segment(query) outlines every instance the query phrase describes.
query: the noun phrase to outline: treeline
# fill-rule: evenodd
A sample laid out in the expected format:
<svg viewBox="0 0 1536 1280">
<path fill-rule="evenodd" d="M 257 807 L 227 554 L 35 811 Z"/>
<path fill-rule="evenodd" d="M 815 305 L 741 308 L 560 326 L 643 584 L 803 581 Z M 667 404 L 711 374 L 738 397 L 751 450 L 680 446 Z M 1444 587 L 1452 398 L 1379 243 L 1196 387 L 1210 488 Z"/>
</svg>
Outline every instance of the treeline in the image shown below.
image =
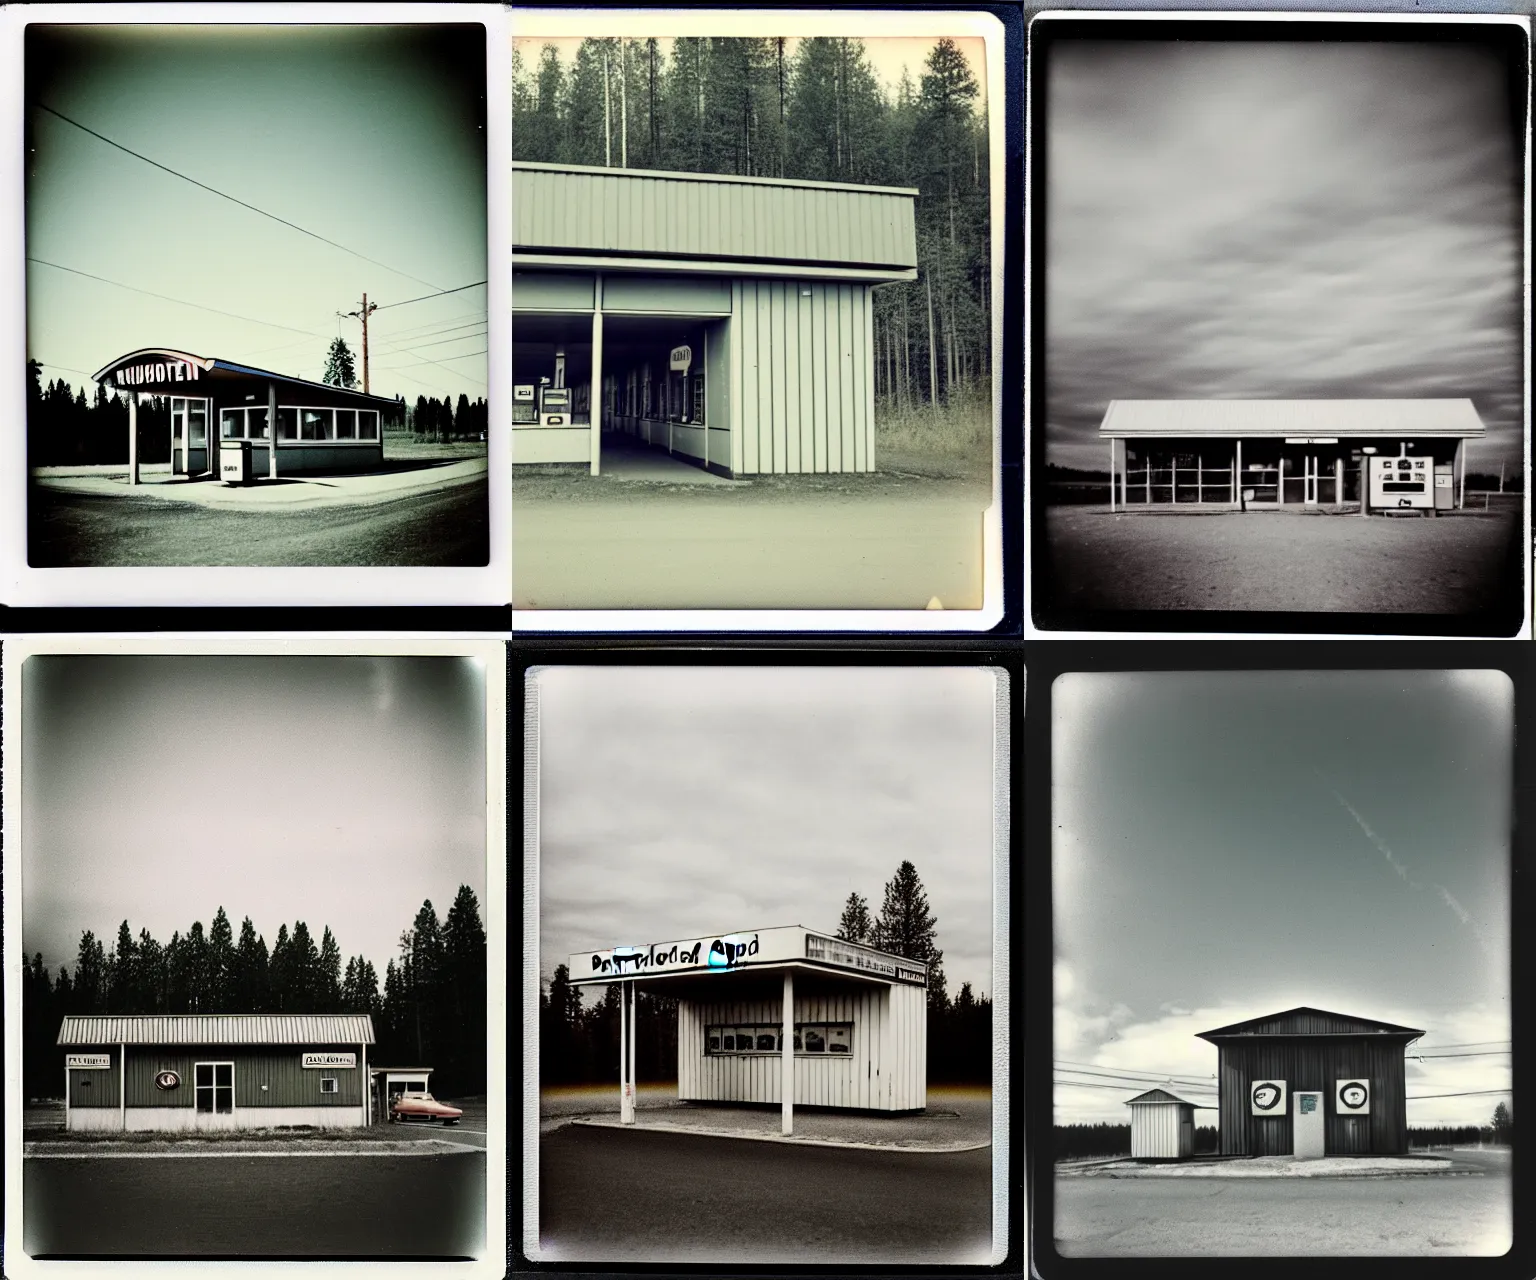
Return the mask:
<svg viewBox="0 0 1536 1280">
<path fill-rule="evenodd" d="M 1418 1148 L 1475 1145 L 1512 1145 L 1512 1128 L 1501 1130 L 1491 1125 L 1485 1126 L 1472 1125 L 1455 1127 L 1447 1126 L 1409 1128 L 1409 1145 Z"/>
<path fill-rule="evenodd" d="M 1131 1131 L 1129 1123 L 1100 1123 L 1094 1124 L 1054 1125 L 1054 1159 L 1061 1160 L 1123 1156 L 1128 1158 L 1131 1153 Z M 1194 1133 L 1194 1154 L 1215 1154 L 1220 1151 L 1219 1130 L 1213 1126 L 1197 1126 Z"/>
<path fill-rule="evenodd" d="M 460 393 L 456 407 L 451 398 L 446 396 L 440 401 L 435 398 L 419 396 L 408 415 L 408 427 L 419 439 L 445 442 L 456 440 L 485 440 L 488 427 L 488 408 L 486 400 L 480 397 L 471 403 L 466 394 Z"/>
<path fill-rule="evenodd" d="M 53 976 L 38 953 L 23 962 L 23 1072 L 26 1097 L 57 1097 L 63 1076 L 64 1050 L 55 1044 L 65 1015 L 254 1013 L 371 1014 L 377 1043 L 369 1059 L 378 1065 L 420 1065 L 434 1068 L 433 1088 L 445 1097 L 481 1094 L 485 1088 L 486 939 L 477 896 L 462 885 L 442 922 L 428 899 L 399 939 L 399 958 L 388 961 L 382 984 L 372 963 L 359 954 L 345 959 L 329 926 L 324 926 L 318 945 L 304 920 L 281 924 L 271 949 L 246 915 L 237 939 L 223 905 L 206 931 L 200 920 L 162 944 L 145 927 L 136 935 L 124 919 L 110 948 L 90 930 L 82 932 L 73 969 L 62 963 Z"/>
<path fill-rule="evenodd" d="M 880 916 L 871 919 L 864 899 L 854 892 L 845 906 L 837 936 L 924 963 L 928 967 L 927 1016 L 927 1077 L 930 1083 L 990 1083 L 992 1066 L 992 1008 L 990 998 L 975 995 L 967 981 L 952 1002 L 947 995 L 940 950 L 935 945 L 936 923 L 914 864 L 904 860 L 886 886 Z M 583 988 L 571 984 L 567 966 L 558 965 L 548 983 L 541 982 L 539 1011 L 541 1082 L 549 1084 L 618 1082 L 619 987 L 607 985 L 602 999 L 590 1008 L 583 1006 Z M 677 1078 L 677 1000 L 642 992 L 637 995 L 636 1081 L 669 1082 Z"/>
<path fill-rule="evenodd" d="M 916 188 L 918 280 L 875 290 L 876 398 L 887 409 L 905 410 L 984 392 L 989 384 L 991 308 L 988 127 L 976 80 L 959 46 L 946 37 L 930 48 L 915 84 L 906 70 L 893 92 L 882 86 L 859 39 L 810 36 L 788 52 L 788 38 L 678 37 L 668 53 L 657 40 L 586 39 L 567 66 L 555 45 L 544 45 L 531 66 L 513 49 L 513 158 L 524 161 L 761 176 Z"/>
<path fill-rule="evenodd" d="M 127 399 L 96 384 L 92 398 L 60 378 L 49 381 L 45 388 L 41 381 L 42 365 L 28 359 L 27 404 L 28 467 L 125 463 L 129 460 Z M 166 398 L 143 399 L 137 414 L 138 454 L 142 463 L 165 463 L 170 461 L 170 408 Z"/>
</svg>

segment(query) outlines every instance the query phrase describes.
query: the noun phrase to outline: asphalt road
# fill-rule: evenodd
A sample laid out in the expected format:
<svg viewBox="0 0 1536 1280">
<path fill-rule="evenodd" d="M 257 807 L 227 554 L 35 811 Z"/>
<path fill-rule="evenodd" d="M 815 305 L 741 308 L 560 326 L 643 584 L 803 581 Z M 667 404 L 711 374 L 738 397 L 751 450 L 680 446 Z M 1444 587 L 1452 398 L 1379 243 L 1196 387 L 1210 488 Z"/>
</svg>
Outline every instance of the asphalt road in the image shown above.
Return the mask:
<svg viewBox="0 0 1536 1280">
<path fill-rule="evenodd" d="M 232 511 L 161 499 L 74 494 L 33 486 L 30 491 L 28 561 L 32 567 L 124 566 L 485 566 L 489 561 L 489 485 L 484 480 L 370 505 L 323 507 L 300 511 Z"/>
<path fill-rule="evenodd" d="M 832 492 L 773 500 L 760 494 L 679 494 L 636 487 L 599 489 L 603 500 L 527 500 L 514 489 L 512 532 L 514 605 L 528 609 L 669 608 L 923 609 L 934 596 L 948 609 L 979 609 L 983 594 L 983 500 L 965 497 L 928 500 L 907 493 L 857 498 Z"/>
<path fill-rule="evenodd" d="M 986 1263 L 989 1257 L 992 1207 L 991 1150 L 937 1154 L 802 1147 L 775 1143 L 569 1126 L 541 1136 L 539 1199 L 542 1260 L 595 1262 L 867 1263 Z"/>
<path fill-rule="evenodd" d="M 1511 1243 L 1512 1193 L 1508 1156 L 1458 1151 L 1457 1160 L 1481 1165 L 1486 1173 L 1445 1176 L 1250 1179 L 1056 1177 L 1055 1236 L 1058 1252 L 1069 1257 L 1289 1256 L 1486 1256 L 1504 1253 Z"/>
<path fill-rule="evenodd" d="M 124 1159 L 27 1159 L 23 1161 L 23 1242 L 29 1254 L 164 1256 L 463 1258 L 477 1254 L 484 1246 L 486 1158 L 466 1151 L 442 1156 L 151 1157 Z"/>
</svg>

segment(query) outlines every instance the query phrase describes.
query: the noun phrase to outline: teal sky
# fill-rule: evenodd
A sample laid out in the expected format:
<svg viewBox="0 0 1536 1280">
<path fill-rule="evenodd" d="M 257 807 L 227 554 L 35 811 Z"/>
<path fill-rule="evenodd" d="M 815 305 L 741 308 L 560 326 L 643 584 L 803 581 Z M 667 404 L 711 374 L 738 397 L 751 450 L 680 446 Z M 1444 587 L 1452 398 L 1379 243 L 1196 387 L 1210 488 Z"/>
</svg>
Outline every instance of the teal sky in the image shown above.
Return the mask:
<svg viewBox="0 0 1536 1280">
<path fill-rule="evenodd" d="M 1071 674 L 1056 684 L 1053 734 L 1056 1057 L 1085 1063 L 1204 1076 L 1215 1070 L 1215 1050 L 1193 1032 L 1303 1004 L 1425 1029 L 1422 1047 L 1508 1039 L 1508 880 L 1513 718 L 1511 686 L 1500 672 Z M 1409 1063 L 1409 1096 L 1508 1085 L 1507 1055 Z M 1409 1123 L 1485 1118 L 1497 1098 L 1478 1096 L 1410 1107 Z M 1115 1092 L 1057 1089 L 1058 1106 L 1124 1112 Z"/>
<path fill-rule="evenodd" d="M 479 26 L 153 27 L 32 25 L 27 29 L 27 254 L 64 267 L 249 319 L 235 319 L 146 296 L 29 261 L 27 271 L 28 355 L 44 362 L 44 381 L 61 376 L 78 386 L 109 360 L 140 347 L 163 346 L 252 363 L 291 375 L 319 379 L 330 341 L 340 332 L 361 362 L 360 323 L 335 314 L 356 309 L 364 292 L 382 308 L 370 321 L 372 392 L 385 395 L 486 395 L 486 291 L 484 286 L 392 309 L 386 305 L 487 279 L 484 28 Z M 60 120 L 39 102 L 157 162 L 384 264 L 375 265 L 191 185 Z"/>
</svg>

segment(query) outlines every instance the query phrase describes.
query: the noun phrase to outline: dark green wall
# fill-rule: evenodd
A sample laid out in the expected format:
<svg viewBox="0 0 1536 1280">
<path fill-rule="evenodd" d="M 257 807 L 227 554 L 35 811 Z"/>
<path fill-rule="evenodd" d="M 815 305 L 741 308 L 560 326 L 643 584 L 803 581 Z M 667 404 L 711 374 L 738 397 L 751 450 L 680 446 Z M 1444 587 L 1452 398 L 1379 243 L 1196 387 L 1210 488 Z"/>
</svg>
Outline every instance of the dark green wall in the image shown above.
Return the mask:
<svg viewBox="0 0 1536 1280">
<path fill-rule="evenodd" d="M 358 1064 L 352 1068 L 302 1068 L 301 1061 L 304 1052 L 337 1051 L 334 1047 L 209 1046 L 197 1048 L 128 1046 L 125 1105 L 130 1108 L 195 1106 L 194 1065 L 198 1062 L 234 1062 L 235 1107 L 282 1106 L 360 1106 L 365 1088 L 361 1046 L 351 1050 Z M 71 1106 L 119 1106 L 115 1046 L 111 1051 L 115 1067 L 110 1071 L 71 1071 Z M 181 1084 L 175 1090 L 160 1090 L 154 1084 L 155 1075 L 164 1070 L 175 1070 L 181 1077 Z M 337 1094 L 320 1094 L 321 1077 L 334 1077 L 338 1083 Z M 95 1077 L 87 1090 L 78 1088 L 79 1077 Z"/>
</svg>

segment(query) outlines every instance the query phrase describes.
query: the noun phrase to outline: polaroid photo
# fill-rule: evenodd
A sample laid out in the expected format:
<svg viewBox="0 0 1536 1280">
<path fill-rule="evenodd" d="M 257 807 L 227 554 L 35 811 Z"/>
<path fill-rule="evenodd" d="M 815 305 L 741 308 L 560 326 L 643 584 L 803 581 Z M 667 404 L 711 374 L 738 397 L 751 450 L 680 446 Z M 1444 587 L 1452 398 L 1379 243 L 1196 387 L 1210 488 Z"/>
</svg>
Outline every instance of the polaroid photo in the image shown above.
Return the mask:
<svg viewBox="0 0 1536 1280">
<path fill-rule="evenodd" d="M 988 630 L 1002 619 L 1001 465 L 1003 429 L 1004 25 L 992 14 L 951 10 L 544 10 L 511 11 L 513 629 L 519 630 Z"/>
<path fill-rule="evenodd" d="M 1036 1274 L 1055 1280 L 1241 1258 L 1261 1268 L 1304 1257 L 1326 1275 L 1403 1274 L 1404 1259 L 1460 1259 L 1467 1274 L 1529 1275 L 1511 1160 L 1517 1036 L 1516 704 L 1529 692 L 1499 668 L 1254 670 L 1067 670 L 1049 692 L 1050 806 L 1041 974 L 1032 1142 Z"/>
<path fill-rule="evenodd" d="M 14 360 L 0 382 L 0 399 L 17 425 L 6 440 L 3 600 L 10 605 L 506 604 L 510 597 L 509 507 L 500 350 L 506 335 L 505 11 L 490 5 L 42 4 L 10 7 L 3 15 L 4 119 L 18 139 L 0 232 L 15 249 L 14 306 L 0 320 Z"/>
<path fill-rule="evenodd" d="M 290 1275 L 295 1261 L 350 1273 L 410 1261 L 425 1273 L 500 1276 L 505 1268 L 506 645 L 475 639 L 34 637 L 5 640 L 5 1275 L 183 1275 L 188 1265 Z"/>
<path fill-rule="evenodd" d="M 984 665 L 765 666 L 679 661 L 630 666 L 620 663 L 531 666 L 525 678 L 523 1257 L 529 1264 L 628 1265 L 995 1266 L 1019 1252 L 1008 1214 L 1020 1203 L 1010 1181 L 1008 848 L 1012 672 Z M 593 1195 L 616 1171 L 643 1196 Z"/>
<path fill-rule="evenodd" d="M 1529 636 L 1530 17 L 1511 14 L 1043 13 L 1030 23 L 1029 112 L 1027 634 L 1044 638 L 1096 634 Z"/>
</svg>

